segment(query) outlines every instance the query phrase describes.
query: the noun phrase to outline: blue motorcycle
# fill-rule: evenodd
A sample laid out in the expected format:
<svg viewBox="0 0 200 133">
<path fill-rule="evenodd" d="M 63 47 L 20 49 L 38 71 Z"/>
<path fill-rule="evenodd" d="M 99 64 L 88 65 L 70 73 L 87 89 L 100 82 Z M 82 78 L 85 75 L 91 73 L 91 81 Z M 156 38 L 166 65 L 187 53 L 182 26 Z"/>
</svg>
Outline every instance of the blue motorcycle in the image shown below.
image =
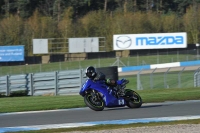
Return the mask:
<svg viewBox="0 0 200 133">
<path fill-rule="evenodd" d="M 90 79 L 88 79 L 84 84 L 81 89 L 79 93 L 80 95 L 84 97 L 84 101 L 87 106 L 91 109 L 97 111 L 101 111 L 105 108 L 104 107 L 112 108 L 110 107 L 120 107 L 127 106 L 130 108 L 137 108 L 141 107 L 142 103 L 142 99 L 138 93 L 133 90 L 129 89 L 125 89 L 124 82 L 125 84 L 129 83 L 127 81 L 129 80 L 122 79 L 117 81 L 118 83 L 118 85 L 114 87 L 110 86 L 109 86 L 103 81 L 94 81 Z M 123 95 L 121 95 L 121 92 L 123 92 Z"/>
</svg>

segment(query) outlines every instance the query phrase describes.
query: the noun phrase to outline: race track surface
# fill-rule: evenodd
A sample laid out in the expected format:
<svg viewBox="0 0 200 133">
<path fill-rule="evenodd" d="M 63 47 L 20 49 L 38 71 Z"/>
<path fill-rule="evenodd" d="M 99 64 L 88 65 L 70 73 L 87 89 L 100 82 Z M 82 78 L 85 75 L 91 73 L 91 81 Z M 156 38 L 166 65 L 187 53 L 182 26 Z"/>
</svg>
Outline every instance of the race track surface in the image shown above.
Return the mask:
<svg viewBox="0 0 200 133">
<path fill-rule="evenodd" d="M 98 121 L 119 120 L 127 119 L 148 118 L 161 117 L 180 116 L 199 115 L 200 113 L 200 100 L 190 100 L 192 101 L 171 102 L 157 103 L 143 104 L 141 108 L 135 109 L 130 109 L 126 107 L 118 108 L 105 108 L 105 110 L 99 112 L 95 111 L 92 110 L 88 108 L 70 109 L 57 110 L 47 111 L 40 111 L 16 113 L 0 113 L 0 127 L 12 127 L 21 126 L 40 125 L 53 124 L 72 123 L 85 122 Z"/>
</svg>

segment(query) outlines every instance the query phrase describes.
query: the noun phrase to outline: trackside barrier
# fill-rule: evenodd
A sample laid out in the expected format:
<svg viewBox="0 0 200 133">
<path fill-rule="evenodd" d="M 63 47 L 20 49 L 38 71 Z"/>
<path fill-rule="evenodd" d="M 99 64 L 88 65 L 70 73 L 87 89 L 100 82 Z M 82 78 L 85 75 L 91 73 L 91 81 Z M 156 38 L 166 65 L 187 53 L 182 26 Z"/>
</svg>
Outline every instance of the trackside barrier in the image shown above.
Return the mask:
<svg viewBox="0 0 200 133">
<path fill-rule="evenodd" d="M 28 76 L 27 74 L 23 74 L 19 75 L 8 75 L 1 77 L 0 78 L 0 93 L 2 93 L 6 95 L 6 96 L 10 95 L 11 92 L 22 90 L 27 90 Z"/>
<path fill-rule="evenodd" d="M 13 92 L 18 91 L 27 91 L 29 95 L 33 96 L 38 95 L 67 95 L 78 94 L 83 84 L 87 78 L 86 79 L 85 71 L 81 69 L 80 69 L 75 70 L 57 71 L 49 72 L 31 73 L 27 74 L 15 75 L 8 75 L 0 77 L 0 94 L 2 94 L 8 96 Z M 97 68 L 97 70 L 101 71 L 106 73 L 108 77 L 106 78 L 114 78 L 118 79 L 118 75 L 117 66 L 113 66 L 111 67 L 107 67 Z"/>
<path fill-rule="evenodd" d="M 194 87 L 200 87 L 200 68 L 198 68 L 194 73 Z"/>
<path fill-rule="evenodd" d="M 84 72 L 82 69 L 75 70 L 60 71 L 48 72 L 33 73 L 25 74 L 0 76 L 0 94 L 4 94 L 8 96 L 13 92 L 20 90 L 24 90 L 28 91 L 28 95 L 42 95 L 47 94 L 56 95 L 77 94 L 82 86 L 86 79 L 84 76 Z M 171 88 L 173 87 L 182 88 L 182 86 L 186 87 L 187 84 L 190 87 L 200 87 L 200 69 L 196 70 L 195 73 L 193 72 L 190 74 L 186 72 L 192 72 L 184 66 L 192 64 L 195 65 L 200 64 L 200 61 L 191 61 L 187 62 L 183 62 L 170 64 L 170 63 L 161 64 L 155 65 L 135 66 L 137 67 L 133 66 L 118 68 L 118 72 L 141 71 L 137 75 L 137 86 L 133 87 L 140 90 L 142 89 L 149 88 L 153 89 L 156 88 L 160 88 L 160 86 L 164 88 Z M 169 66 L 173 67 L 177 67 L 178 64 L 185 67 L 181 69 L 183 70 L 178 70 L 178 73 L 171 71 L 167 71 L 165 74 L 161 73 L 155 74 L 160 71 L 157 68 L 169 68 Z M 149 76 L 144 76 L 148 74 L 143 74 L 144 70 L 153 69 Z M 194 83 L 186 82 L 190 79 Z M 173 81 L 175 83 L 170 83 Z M 173 77 L 170 77 L 171 74 Z M 175 74 L 176 76 L 172 75 Z"/>
<path fill-rule="evenodd" d="M 5 95 L 8 96 L 13 92 L 17 91 L 22 90 L 28 91 L 28 95 L 34 96 L 35 95 L 42 95 L 47 94 L 56 95 L 69 94 L 78 93 L 85 79 L 82 68 L 77 70 L 57 71 L 53 72 L 33 73 L 21 75 L 8 75 L 1 77 L 0 78 L 0 93 Z"/>
</svg>

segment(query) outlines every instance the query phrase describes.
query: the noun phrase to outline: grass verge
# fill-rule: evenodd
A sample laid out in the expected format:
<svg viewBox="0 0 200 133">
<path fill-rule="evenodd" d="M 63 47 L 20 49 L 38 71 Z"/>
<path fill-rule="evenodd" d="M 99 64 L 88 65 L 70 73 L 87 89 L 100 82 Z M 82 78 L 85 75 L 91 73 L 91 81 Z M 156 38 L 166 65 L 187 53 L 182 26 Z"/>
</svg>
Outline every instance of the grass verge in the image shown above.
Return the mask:
<svg viewBox="0 0 200 133">
<path fill-rule="evenodd" d="M 0 113 L 13 112 L 31 111 L 46 110 L 62 109 L 73 108 L 85 107 L 85 104 L 82 97 L 78 95 L 74 95 L 72 96 L 41 96 L 13 97 L 4 97 L 0 98 Z M 200 99 L 200 88 L 185 88 L 183 89 L 158 89 L 140 90 L 136 91 L 141 95 L 144 103 L 156 102 L 171 101 L 193 100 L 195 100 Z"/>
</svg>

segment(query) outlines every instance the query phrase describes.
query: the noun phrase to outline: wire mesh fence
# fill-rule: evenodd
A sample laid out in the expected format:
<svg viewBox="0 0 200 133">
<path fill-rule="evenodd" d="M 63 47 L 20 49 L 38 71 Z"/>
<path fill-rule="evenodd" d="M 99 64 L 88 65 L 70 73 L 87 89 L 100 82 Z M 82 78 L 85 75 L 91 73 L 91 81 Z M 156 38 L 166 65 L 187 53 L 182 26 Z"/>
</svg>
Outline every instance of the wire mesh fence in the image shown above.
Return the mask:
<svg viewBox="0 0 200 133">
<path fill-rule="evenodd" d="M 133 55 L 126 57 L 106 58 L 100 58 L 88 60 L 87 59 L 83 60 L 79 60 L 73 61 L 69 60 L 61 62 L 48 63 L 44 64 L 39 64 L 29 65 L 29 64 L 17 66 L 0 66 L 0 75 L 17 74 L 31 73 L 40 72 L 57 71 L 62 70 L 83 69 L 90 65 L 92 65 L 95 67 L 101 67 L 116 66 L 120 67 L 127 66 L 136 66 L 152 64 L 158 64 L 175 62 L 199 60 L 199 55 L 198 49 L 193 49 L 195 50 L 191 50 L 179 51 L 180 50 L 168 52 L 146 53 L 135 53 L 135 55 Z"/>
<path fill-rule="evenodd" d="M 178 68 L 172 68 L 162 69 L 163 71 L 155 69 L 150 71 L 139 71 L 137 75 L 137 88 L 138 90 L 151 89 L 157 89 L 166 88 L 164 89 L 173 88 L 182 88 L 197 87 L 193 85 L 196 81 L 195 82 L 194 76 L 197 70 L 199 70 L 200 69 L 196 69 L 192 70 L 188 68 L 190 67 L 182 67 Z"/>
</svg>

